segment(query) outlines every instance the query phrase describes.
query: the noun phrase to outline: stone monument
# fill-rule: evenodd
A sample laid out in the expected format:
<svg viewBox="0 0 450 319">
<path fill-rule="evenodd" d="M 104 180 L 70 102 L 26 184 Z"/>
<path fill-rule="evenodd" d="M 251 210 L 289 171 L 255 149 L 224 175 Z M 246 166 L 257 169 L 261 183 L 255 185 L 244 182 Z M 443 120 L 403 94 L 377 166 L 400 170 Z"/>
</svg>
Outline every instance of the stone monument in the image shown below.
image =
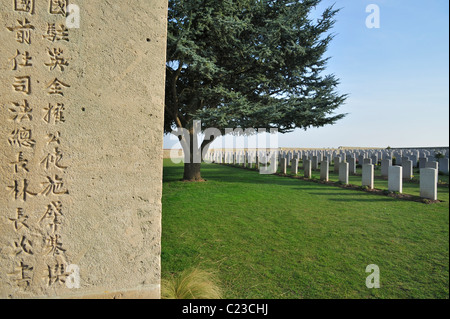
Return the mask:
<svg viewBox="0 0 450 319">
<path fill-rule="evenodd" d="M 12 0 L 0 2 L 0 90 L 1 94 L 0 139 L 0 298 L 160 298 L 160 256 L 163 124 L 167 11 L 167 0 L 142 1 L 138 0 L 95 1 L 81 0 Z"/>
</svg>

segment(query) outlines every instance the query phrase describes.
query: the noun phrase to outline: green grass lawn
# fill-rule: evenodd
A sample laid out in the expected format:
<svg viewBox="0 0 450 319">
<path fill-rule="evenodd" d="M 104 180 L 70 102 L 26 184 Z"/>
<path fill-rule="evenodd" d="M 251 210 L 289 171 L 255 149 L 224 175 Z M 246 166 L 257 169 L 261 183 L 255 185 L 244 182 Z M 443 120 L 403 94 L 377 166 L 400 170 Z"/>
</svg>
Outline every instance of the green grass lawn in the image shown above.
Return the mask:
<svg viewBox="0 0 450 319">
<path fill-rule="evenodd" d="M 439 199 L 445 202 L 430 205 L 295 179 L 270 175 L 258 175 L 259 172 L 212 164 L 202 166 L 202 175 L 207 181 L 203 183 L 185 183 L 180 181 L 184 166 L 172 164 L 170 160 L 165 160 L 164 167 L 162 238 L 162 277 L 167 278 L 190 267 L 197 267 L 218 273 L 226 298 L 266 298 L 273 299 L 296 298 L 449 298 L 449 221 L 448 188 L 439 188 Z M 366 266 L 376 264 L 380 267 L 381 289 L 366 288 Z M 411 184 L 405 189 L 416 192 L 419 184 Z"/>
</svg>

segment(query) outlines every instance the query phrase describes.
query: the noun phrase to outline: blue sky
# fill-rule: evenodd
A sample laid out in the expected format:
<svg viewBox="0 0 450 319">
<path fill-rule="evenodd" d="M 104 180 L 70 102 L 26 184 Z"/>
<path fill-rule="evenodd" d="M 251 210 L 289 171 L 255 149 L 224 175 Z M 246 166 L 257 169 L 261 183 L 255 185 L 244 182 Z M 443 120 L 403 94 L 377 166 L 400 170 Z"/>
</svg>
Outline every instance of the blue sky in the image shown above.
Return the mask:
<svg viewBox="0 0 450 319">
<path fill-rule="evenodd" d="M 307 131 L 300 130 L 279 136 L 279 147 L 337 147 L 341 146 L 388 147 L 449 146 L 449 2 L 445 0 L 420 1 L 416 0 L 323 0 L 318 11 L 335 3 L 335 8 L 341 8 L 333 32 L 337 35 L 329 48 L 327 55 L 331 57 L 326 73 L 334 73 L 341 81 L 338 92 L 350 94 L 346 104 L 339 109 L 339 113 L 349 113 L 347 117 L 334 125 L 311 129 Z M 380 28 L 366 28 L 366 20 L 370 13 L 366 13 L 366 7 L 372 3 L 380 8 Z M 165 148 L 170 148 L 173 144 L 166 138 Z M 213 146 L 220 147 L 222 141 L 216 141 Z"/>
</svg>

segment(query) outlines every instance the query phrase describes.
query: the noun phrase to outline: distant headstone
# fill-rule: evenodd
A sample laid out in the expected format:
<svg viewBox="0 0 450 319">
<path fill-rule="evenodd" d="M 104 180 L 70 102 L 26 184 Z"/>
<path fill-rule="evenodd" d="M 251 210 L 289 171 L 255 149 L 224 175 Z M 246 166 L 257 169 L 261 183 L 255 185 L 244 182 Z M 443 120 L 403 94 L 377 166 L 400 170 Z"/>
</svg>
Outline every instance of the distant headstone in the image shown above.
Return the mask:
<svg viewBox="0 0 450 319">
<path fill-rule="evenodd" d="M 412 155 L 411 154 L 410 159 L 412 162 L 413 167 L 417 167 L 418 161 L 418 157 L 416 155 Z"/>
<path fill-rule="evenodd" d="M 376 165 L 374 166 L 378 165 L 378 155 L 373 155 L 371 158 L 372 162 L 371 164 Z"/>
<path fill-rule="evenodd" d="M 419 167 L 420 169 L 425 168 L 426 168 L 426 163 L 428 162 L 428 158 L 426 157 L 420 157 L 419 160 Z"/>
<path fill-rule="evenodd" d="M 281 158 L 280 161 L 280 171 L 282 174 L 286 174 L 287 172 L 287 158 Z"/>
<path fill-rule="evenodd" d="M 420 170 L 420 195 L 421 197 L 426 199 L 437 200 L 438 198 L 437 190 L 438 178 L 437 170 L 433 168 L 426 168 Z"/>
<path fill-rule="evenodd" d="M 294 158 L 291 162 L 291 172 L 293 175 L 297 175 L 298 173 L 299 160 L 298 158 Z"/>
<path fill-rule="evenodd" d="M 350 157 L 348 158 L 349 168 L 349 172 L 351 175 L 355 175 L 356 173 L 356 158 L 354 157 Z"/>
<path fill-rule="evenodd" d="M 371 189 L 375 188 L 374 187 L 374 165 L 372 164 L 364 164 L 362 170 L 362 186 L 367 186 Z"/>
<path fill-rule="evenodd" d="M 389 167 L 392 166 L 392 160 L 390 159 L 383 159 L 381 162 L 381 176 L 385 178 L 388 177 L 389 173 Z"/>
<path fill-rule="evenodd" d="M 329 162 L 327 161 L 322 161 L 320 165 L 320 179 L 323 181 L 328 181 L 329 179 Z"/>
<path fill-rule="evenodd" d="M 345 163 L 340 163 L 339 168 L 339 181 L 346 185 L 349 184 L 349 163 L 343 162 Z"/>
<path fill-rule="evenodd" d="M 253 169 L 254 159 L 253 155 L 249 154 L 248 159 L 247 167 L 251 169 L 252 167 Z"/>
<path fill-rule="evenodd" d="M 333 162 L 334 160 L 334 173 L 339 173 L 340 166 L 341 162 L 341 158 L 339 157 L 334 157 Z"/>
<path fill-rule="evenodd" d="M 304 177 L 307 178 L 311 178 L 312 174 L 312 161 L 308 159 L 303 161 L 304 165 Z"/>
<path fill-rule="evenodd" d="M 312 170 L 318 170 L 319 168 L 319 159 L 317 155 L 316 155 L 312 157 Z"/>
<path fill-rule="evenodd" d="M 439 163 L 436 161 L 430 161 L 426 163 L 425 168 L 432 168 L 438 170 L 439 168 Z"/>
<path fill-rule="evenodd" d="M 364 157 L 365 159 L 364 155 L 359 155 L 358 158 L 358 165 L 361 165 L 361 167 L 364 163 Z"/>
<path fill-rule="evenodd" d="M 448 175 L 449 173 L 449 158 L 440 158 L 439 161 L 439 172 L 444 173 L 442 174 Z"/>
<path fill-rule="evenodd" d="M 403 173 L 403 179 L 408 180 L 412 179 L 413 175 L 413 163 L 411 160 L 407 160 L 403 159 L 402 163 Z"/>
</svg>

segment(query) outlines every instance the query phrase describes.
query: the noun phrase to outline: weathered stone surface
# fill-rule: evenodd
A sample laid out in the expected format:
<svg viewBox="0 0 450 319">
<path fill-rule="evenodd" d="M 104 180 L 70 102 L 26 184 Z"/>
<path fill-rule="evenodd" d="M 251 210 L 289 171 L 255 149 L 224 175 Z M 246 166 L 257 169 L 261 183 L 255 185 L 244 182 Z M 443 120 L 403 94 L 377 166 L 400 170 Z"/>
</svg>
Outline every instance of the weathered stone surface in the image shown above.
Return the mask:
<svg viewBox="0 0 450 319">
<path fill-rule="evenodd" d="M 77 13 L 70 13 L 68 21 L 65 17 L 69 12 L 66 1 L 11 1 L 0 2 L 0 105 L 0 184 L 0 298 L 69 298 L 125 296 L 159 297 L 160 271 L 161 193 L 164 93 L 167 12 L 167 0 L 137 1 L 98 1 L 76 0 L 80 15 L 80 25 L 76 26 Z"/>
</svg>

